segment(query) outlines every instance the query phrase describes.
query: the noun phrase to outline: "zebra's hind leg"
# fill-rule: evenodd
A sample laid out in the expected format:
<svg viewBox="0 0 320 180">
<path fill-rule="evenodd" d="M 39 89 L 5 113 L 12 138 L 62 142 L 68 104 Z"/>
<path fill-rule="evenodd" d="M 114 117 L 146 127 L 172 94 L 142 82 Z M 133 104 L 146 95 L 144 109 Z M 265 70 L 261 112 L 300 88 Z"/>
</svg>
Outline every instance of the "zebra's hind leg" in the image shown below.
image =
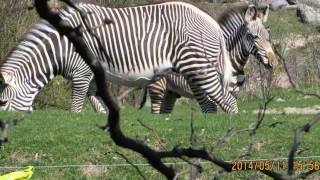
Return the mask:
<svg viewBox="0 0 320 180">
<path fill-rule="evenodd" d="M 96 112 L 101 113 L 105 113 L 107 112 L 107 108 L 103 101 L 102 100 L 98 95 L 96 83 L 94 78 L 91 79 L 87 95 L 92 106 Z"/>
<path fill-rule="evenodd" d="M 99 96 L 88 96 L 89 100 L 94 108 L 96 112 L 101 113 L 102 113 L 106 114 L 107 112 L 107 108 L 103 101 L 102 100 Z M 107 124 L 103 125 L 99 125 L 97 124 L 98 127 L 103 130 L 107 130 L 109 127 L 109 125 Z"/>
<path fill-rule="evenodd" d="M 101 97 L 98 96 L 97 86 L 96 85 L 95 80 L 93 77 L 90 82 L 89 89 L 87 95 L 91 104 L 96 112 L 105 113 L 107 113 L 107 108 L 103 101 L 102 101 Z M 98 127 L 103 130 L 108 130 L 109 126 L 108 124 L 102 125 L 97 124 L 97 128 Z"/>
</svg>

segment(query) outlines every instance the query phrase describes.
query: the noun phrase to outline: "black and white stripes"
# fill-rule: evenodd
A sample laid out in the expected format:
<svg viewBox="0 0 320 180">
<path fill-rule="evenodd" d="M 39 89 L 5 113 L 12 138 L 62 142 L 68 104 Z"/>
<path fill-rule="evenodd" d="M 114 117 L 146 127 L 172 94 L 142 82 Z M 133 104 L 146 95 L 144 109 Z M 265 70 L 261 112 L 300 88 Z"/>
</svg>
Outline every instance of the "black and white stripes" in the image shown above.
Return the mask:
<svg viewBox="0 0 320 180">
<path fill-rule="evenodd" d="M 236 9 L 232 9 L 222 14 L 218 22 L 221 26 L 229 53 L 232 72 L 231 81 L 228 87 L 229 93 L 234 93 L 239 91 L 239 87 L 243 84 L 244 78 L 244 67 L 248 59 L 250 54 L 252 54 L 267 67 L 269 68 L 277 64 L 277 60 L 272 49 L 270 38 L 269 31 L 262 23 L 266 21 L 268 14 L 268 8 L 258 9 L 252 6 L 244 6 Z M 193 94 L 187 82 L 183 76 L 176 74 L 170 74 L 165 77 L 148 86 L 151 102 L 151 109 L 152 113 L 171 113 L 172 110 L 177 97 L 182 96 L 190 98 L 193 98 Z M 201 107 L 203 112 L 214 112 L 217 110 L 215 103 L 208 103 L 207 105 Z M 219 61 L 218 68 L 219 72 L 224 76 L 223 66 L 225 63 Z"/>
<path fill-rule="evenodd" d="M 187 80 L 196 98 L 201 106 L 210 102 L 215 102 L 221 106 L 226 112 L 237 112 L 236 100 L 223 87 L 217 69 L 217 65 L 220 58 L 228 59 L 223 34 L 218 23 L 207 14 L 199 9 L 189 4 L 180 2 L 169 2 L 167 3 L 157 4 L 124 8 L 109 8 L 88 4 L 78 4 L 78 6 L 86 15 L 85 19 L 81 19 L 80 14 L 75 10 L 71 8 L 61 11 L 61 17 L 73 27 L 78 27 L 85 21 L 97 37 L 99 42 L 88 31 L 84 32 L 85 41 L 90 48 L 102 63 L 107 75 L 107 79 L 112 82 L 129 86 L 144 86 L 152 82 L 155 78 L 172 70 L 182 74 Z M 231 75 L 230 65 L 226 64 L 224 67 L 225 77 L 225 84 L 228 84 L 229 74 Z M 106 25 L 103 23 L 105 18 L 111 19 L 113 23 Z M 101 52 L 98 43 L 102 44 L 105 51 Z"/>
<path fill-rule="evenodd" d="M 26 34 L 15 48 L 5 59 L 1 65 L 1 73 L 6 87 L 2 90 L 1 97 L 1 101 L 3 102 L 0 107 L 1 110 L 9 110 L 32 111 L 32 105 L 36 95 L 37 95 L 43 86 L 44 86 L 57 75 L 61 75 L 66 78 L 72 80 L 72 105 L 71 110 L 75 112 L 81 111 L 89 86 L 91 80 L 93 75 L 90 69 L 75 51 L 73 46 L 66 37 L 61 37 L 57 31 L 48 23 L 42 20 L 41 22 L 37 24 Z M 91 93 L 90 99 L 94 106 L 99 107 L 95 104 L 95 94 Z"/>
<path fill-rule="evenodd" d="M 206 13 L 192 5 L 180 2 L 168 2 L 164 3 L 124 8 L 110 8 L 81 3 L 76 6 L 85 14 L 85 19 L 81 18 L 80 13 L 70 7 L 60 11 L 60 15 L 63 20 L 75 28 L 88 24 L 90 29 L 86 29 L 82 32 L 89 48 L 102 63 L 109 81 L 129 86 L 145 86 L 155 80 L 157 76 L 163 75 L 170 71 L 174 71 L 181 74 L 187 81 L 194 95 L 202 108 L 211 103 L 217 103 L 224 110 L 228 112 L 238 112 L 235 98 L 225 89 L 229 84 L 232 73 L 231 66 L 223 33 L 218 23 Z M 9 101 L 4 109 L 9 109 L 13 106 L 22 108 L 31 107 L 30 103 L 39 90 L 43 86 L 57 74 L 61 74 L 72 79 L 73 89 L 82 89 L 74 93 L 76 102 L 81 102 L 80 96 L 84 96 L 85 88 L 84 81 L 90 81 L 92 77 L 90 73 L 83 71 L 84 61 L 79 61 L 79 56 L 74 50 L 70 42 L 64 37 L 60 37 L 56 31 L 49 24 L 39 23 L 43 28 L 35 28 L 34 32 L 27 33 L 31 38 L 26 37 L 24 41 L 20 43 L 21 47 L 17 46 L 18 52 L 27 47 L 27 58 L 22 55 L 23 62 L 11 60 L 10 55 L 1 68 L 7 85 L 20 89 L 13 93 L 14 98 L 19 99 L 21 96 L 23 100 L 18 100 L 14 106 L 11 98 L 5 96 L 10 95 L 9 88 L 2 93 L 2 99 Z M 12 69 L 4 68 L 7 62 L 18 65 L 20 70 L 18 74 Z M 105 18 L 113 20 L 111 24 L 104 24 Z M 223 71 L 223 80 L 220 75 L 218 71 Z M 35 63 L 28 63 L 31 59 Z M 16 78 L 12 82 L 10 78 Z M 35 43 L 36 47 L 32 47 Z"/>
</svg>

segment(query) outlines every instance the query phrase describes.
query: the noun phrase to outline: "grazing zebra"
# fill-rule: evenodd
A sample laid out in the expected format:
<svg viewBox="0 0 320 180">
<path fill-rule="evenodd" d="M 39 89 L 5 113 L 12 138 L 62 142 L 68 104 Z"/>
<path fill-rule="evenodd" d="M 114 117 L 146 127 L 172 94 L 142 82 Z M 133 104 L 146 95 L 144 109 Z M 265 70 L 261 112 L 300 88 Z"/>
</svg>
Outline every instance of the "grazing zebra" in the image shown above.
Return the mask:
<svg viewBox="0 0 320 180">
<path fill-rule="evenodd" d="M 1 78 L 5 85 L 2 89 L 0 108 L 2 110 L 10 110 L 31 111 L 33 110 L 32 105 L 36 96 L 45 85 L 57 75 L 60 75 L 72 81 L 72 104 L 71 109 L 73 112 L 77 112 L 81 111 L 86 96 L 86 94 L 97 112 L 105 112 L 104 106 L 100 102 L 100 97 L 98 97 L 94 81 L 91 85 L 90 83 L 93 77 L 93 74 L 88 66 L 74 49 L 74 47 L 66 37 L 61 37 L 57 31 L 47 22 L 42 20 L 32 28 L 5 59 L 0 66 Z"/>
<path fill-rule="evenodd" d="M 122 8 L 109 8 L 91 4 L 80 3 L 76 5 L 85 15 L 84 19 L 78 11 L 70 7 L 59 11 L 60 16 L 65 22 L 75 28 L 82 26 L 84 30 L 78 32 L 83 33 L 85 41 L 89 48 L 99 60 L 102 64 L 105 70 L 107 79 L 112 82 L 129 86 L 136 86 L 143 87 L 157 79 L 160 76 L 172 71 L 182 74 L 188 82 L 194 95 L 201 107 L 205 107 L 206 104 L 215 102 L 225 111 L 229 113 L 238 111 L 236 99 L 225 89 L 232 80 L 231 78 L 232 72 L 223 32 L 217 22 L 205 12 L 190 4 L 181 2 L 167 2 L 162 3 Z M 248 7 L 245 16 L 248 20 L 254 20 L 257 10 L 253 7 Z M 27 84 L 33 85 L 44 77 L 41 71 L 38 77 L 30 80 Z M 104 23 L 106 19 L 111 19 L 113 23 L 109 24 Z M 67 39 L 65 41 L 67 45 L 72 47 Z M 35 57 L 40 52 L 34 51 Z M 70 52 L 66 51 L 65 55 L 68 56 Z M 218 73 L 223 71 L 223 77 Z M 51 55 L 54 62 L 55 55 Z M 88 23 L 89 27 L 83 26 Z M 29 86 L 31 90 L 35 87 Z M 7 98 L 1 101 L 8 101 Z M 220 61 L 224 63 L 217 63 Z"/>
<path fill-rule="evenodd" d="M 247 8 L 243 7 L 229 10 L 222 14 L 218 21 L 224 33 L 229 53 L 232 66 L 232 80 L 229 85 L 228 92 L 235 93 L 239 91 L 239 87 L 244 83 L 244 67 L 248 59 L 250 54 L 252 54 L 269 69 L 271 65 L 277 64 L 277 59 L 272 49 L 270 36 L 268 28 L 264 27 L 263 23 L 267 20 L 269 9 L 268 7 L 257 10 L 255 17 L 252 21 L 248 21 L 245 16 Z M 178 74 L 174 74 L 172 73 L 153 83 L 148 86 L 148 89 L 151 101 L 151 112 L 156 114 L 161 113 L 171 113 L 173 109 L 176 99 L 182 96 L 190 98 L 194 98 L 193 94 L 187 82 L 184 77 Z M 207 105 L 203 111 L 204 112 L 215 112 L 217 109 L 215 104 L 213 103 Z M 145 102 L 145 98 L 140 104 L 140 109 Z M 144 96 L 147 92 L 146 90 Z"/>
</svg>

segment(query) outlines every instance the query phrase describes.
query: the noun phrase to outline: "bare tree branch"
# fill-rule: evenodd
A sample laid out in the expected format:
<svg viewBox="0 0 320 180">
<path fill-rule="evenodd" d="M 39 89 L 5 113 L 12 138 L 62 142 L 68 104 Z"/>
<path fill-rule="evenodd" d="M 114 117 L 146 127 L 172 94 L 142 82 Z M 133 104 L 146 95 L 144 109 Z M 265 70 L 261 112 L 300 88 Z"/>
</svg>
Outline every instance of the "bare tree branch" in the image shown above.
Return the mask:
<svg viewBox="0 0 320 180">
<path fill-rule="evenodd" d="M 128 94 L 134 91 L 141 89 L 140 87 L 136 87 L 134 88 L 130 88 L 125 91 L 118 96 L 117 99 L 119 102 L 123 100 Z"/>
<path fill-rule="evenodd" d="M 0 140 L 0 146 L 2 146 L 8 142 L 8 136 L 10 127 L 16 126 L 17 124 L 25 119 L 26 115 L 24 113 L 21 118 L 12 120 L 4 120 L 0 119 L 0 128 L 2 132 Z"/>
<path fill-rule="evenodd" d="M 169 151 L 157 151 L 152 149 L 146 145 L 134 139 L 125 136 L 121 130 L 120 125 L 120 108 L 109 92 L 107 86 L 107 80 L 106 82 L 104 71 L 100 63 L 86 45 L 83 36 L 83 29 L 86 28 L 93 37 L 96 37 L 90 30 L 86 24 L 85 15 L 80 15 L 83 19 L 84 25 L 81 25 L 75 28 L 70 27 L 66 22 L 61 19 L 57 13 L 50 11 L 50 10 L 47 4 L 47 0 L 35 0 L 35 6 L 39 15 L 43 18 L 47 20 L 58 30 L 61 35 L 65 35 L 73 44 L 80 55 L 86 62 L 94 73 L 97 82 L 98 93 L 109 109 L 108 119 L 109 133 L 116 145 L 132 150 L 142 155 L 147 160 L 150 165 L 164 175 L 169 179 L 173 179 L 177 177 L 177 174 L 174 168 L 166 166 L 162 161 L 162 159 L 171 158 L 200 158 L 208 161 L 222 168 L 228 172 L 232 172 L 232 163 L 223 160 L 211 153 L 206 149 L 199 149 L 191 147 L 187 148 L 182 148 L 176 147 Z M 256 169 L 259 171 L 267 175 L 276 179 L 283 179 L 289 177 L 286 175 L 282 175 L 276 172 L 264 169 Z M 61 0 L 69 5 L 81 13 L 81 10 L 77 8 L 76 4 L 74 4 L 69 0 Z M 315 123 L 314 121 L 303 127 L 303 131 L 308 131 Z M 110 20 L 106 20 L 106 25 L 113 22 Z M 106 53 L 104 57 L 108 58 Z M 95 40 L 99 42 L 99 38 Z M 261 123 L 256 126 L 259 127 Z M 101 51 L 104 51 L 102 47 Z"/>
<path fill-rule="evenodd" d="M 301 133 L 304 132 L 309 132 L 310 128 L 311 128 L 317 123 L 320 121 L 320 114 L 317 114 L 310 122 L 301 127 L 296 128 L 295 133 L 294 139 L 294 143 L 293 144 L 289 155 L 288 164 L 288 175 L 292 176 L 294 173 L 294 162 L 295 154 L 297 151 L 299 144 L 300 146 L 301 139 L 300 141 Z"/>
<path fill-rule="evenodd" d="M 298 87 L 294 82 L 292 79 L 291 75 L 290 74 L 288 67 L 286 63 L 286 59 L 283 56 L 276 47 L 274 50 L 274 51 L 278 56 L 281 60 L 283 64 L 283 66 L 288 77 L 290 83 L 293 89 L 294 87 L 295 91 L 301 94 L 308 96 L 312 96 L 320 99 L 320 95 L 319 94 L 306 92 L 302 90 L 298 89 Z"/>
<path fill-rule="evenodd" d="M 150 131 L 150 133 L 155 137 L 157 144 L 162 148 L 160 149 L 166 150 L 166 148 L 163 143 L 161 137 L 160 138 L 158 131 L 153 128 L 150 127 L 144 123 L 139 119 L 137 120 L 140 124 L 141 125 L 149 131 Z"/>
<path fill-rule="evenodd" d="M 203 170 L 201 164 L 201 159 L 197 159 L 194 163 L 190 165 L 189 175 L 189 179 L 191 180 L 196 179 Z M 190 143 L 191 147 L 195 148 L 197 145 L 197 139 L 195 135 L 194 120 L 195 109 L 192 106 L 191 109 L 191 114 L 190 125 L 190 129 L 191 133 L 190 134 Z"/>
<path fill-rule="evenodd" d="M 138 166 L 137 166 L 133 163 L 123 154 L 119 152 L 114 152 L 123 158 L 123 160 L 124 158 L 126 162 L 135 168 L 140 176 L 145 180 L 147 180 L 147 179 L 140 169 L 139 168 Z"/>
</svg>

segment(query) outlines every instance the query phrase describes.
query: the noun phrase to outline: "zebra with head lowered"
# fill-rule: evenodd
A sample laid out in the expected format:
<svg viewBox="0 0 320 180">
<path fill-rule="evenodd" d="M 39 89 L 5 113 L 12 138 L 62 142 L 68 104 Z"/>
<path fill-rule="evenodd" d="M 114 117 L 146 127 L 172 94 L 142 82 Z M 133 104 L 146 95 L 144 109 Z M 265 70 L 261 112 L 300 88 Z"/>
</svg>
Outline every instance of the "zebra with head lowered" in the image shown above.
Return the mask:
<svg viewBox="0 0 320 180">
<path fill-rule="evenodd" d="M 93 74 L 88 66 L 75 50 L 73 46 L 66 37 L 61 37 L 57 31 L 47 22 L 43 20 L 28 31 L 19 43 L 5 59 L 0 66 L 1 77 L 4 87 L 2 87 L 0 110 L 8 110 L 31 111 L 33 110 L 32 105 L 36 96 L 45 85 L 57 75 L 60 75 L 72 81 L 72 103 L 71 110 L 74 112 L 80 112 L 87 96 L 97 112 L 105 112 L 105 108 L 100 102 L 100 97 L 98 97 L 94 81 L 91 82 Z"/>
<path fill-rule="evenodd" d="M 222 14 L 218 21 L 223 31 L 223 32 L 229 53 L 232 66 L 232 79 L 230 85 L 229 83 L 228 91 L 233 94 L 239 91 L 239 87 L 244 83 L 244 67 L 248 60 L 250 54 L 254 55 L 259 61 L 265 65 L 265 67 L 270 68 L 277 64 L 277 59 L 272 48 L 269 29 L 262 24 L 267 21 L 269 9 L 268 7 L 257 9 L 252 6 L 241 6 L 227 11 Z M 171 113 L 176 99 L 182 96 L 190 98 L 194 98 L 193 94 L 184 77 L 178 74 L 172 73 L 149 85 L 148 89 L 151 101 L 151 113 Z M 216 112 L 217 108 L 215 103 L 210 103 L 204 108 L 202 108 L 203 112 L 209 113 L 212 112 Z M 140 105 L 140 109 L 145 102 L 145 97 Z M 254 15 L 249 18 L 247 17 L 251 14 Z M 146 90 L 144 96 L 147 92 Z"/>
<path fill-rule="evenodd" d="M 168 2 L 163 3 L 121 8 L 109 8 L 91 4 L 80 3 L 76 5 L 85 15 L 84 19 L 78 11 L 70 7 L 59 11 L 60 16 L 65 22 L 75 28 L 83 25 L 84 20 L 94 34 L 86 30 L 82 31 L 86 44 L 103 65 L 107 80 L 120 84 L 130 86 L 138 86 L 142 87 L 154 81 L 157 77 L 172 71 L 178 72 L 184 76 L 188 82 L 200 106 L 204 106 L 208 103 L 215 102 L 226 112 L 238 112 L 236 100 L 229 92 L 225 90 L 228 85 L 231 74 L 231 66 L 228 55 L 225 42 L 222 31 L 217 22 L 206 13 L 191 4 L 180 2 Z M 218 73 L 218 61 L 223 61 L 224 76 L 222 85 L 220 76 Z M 108 25 L 104 24 L 105 19 L 111 19 L 112 23 Z M 64 54 L 68 55 L 69 51 Z"/>
</svg>

